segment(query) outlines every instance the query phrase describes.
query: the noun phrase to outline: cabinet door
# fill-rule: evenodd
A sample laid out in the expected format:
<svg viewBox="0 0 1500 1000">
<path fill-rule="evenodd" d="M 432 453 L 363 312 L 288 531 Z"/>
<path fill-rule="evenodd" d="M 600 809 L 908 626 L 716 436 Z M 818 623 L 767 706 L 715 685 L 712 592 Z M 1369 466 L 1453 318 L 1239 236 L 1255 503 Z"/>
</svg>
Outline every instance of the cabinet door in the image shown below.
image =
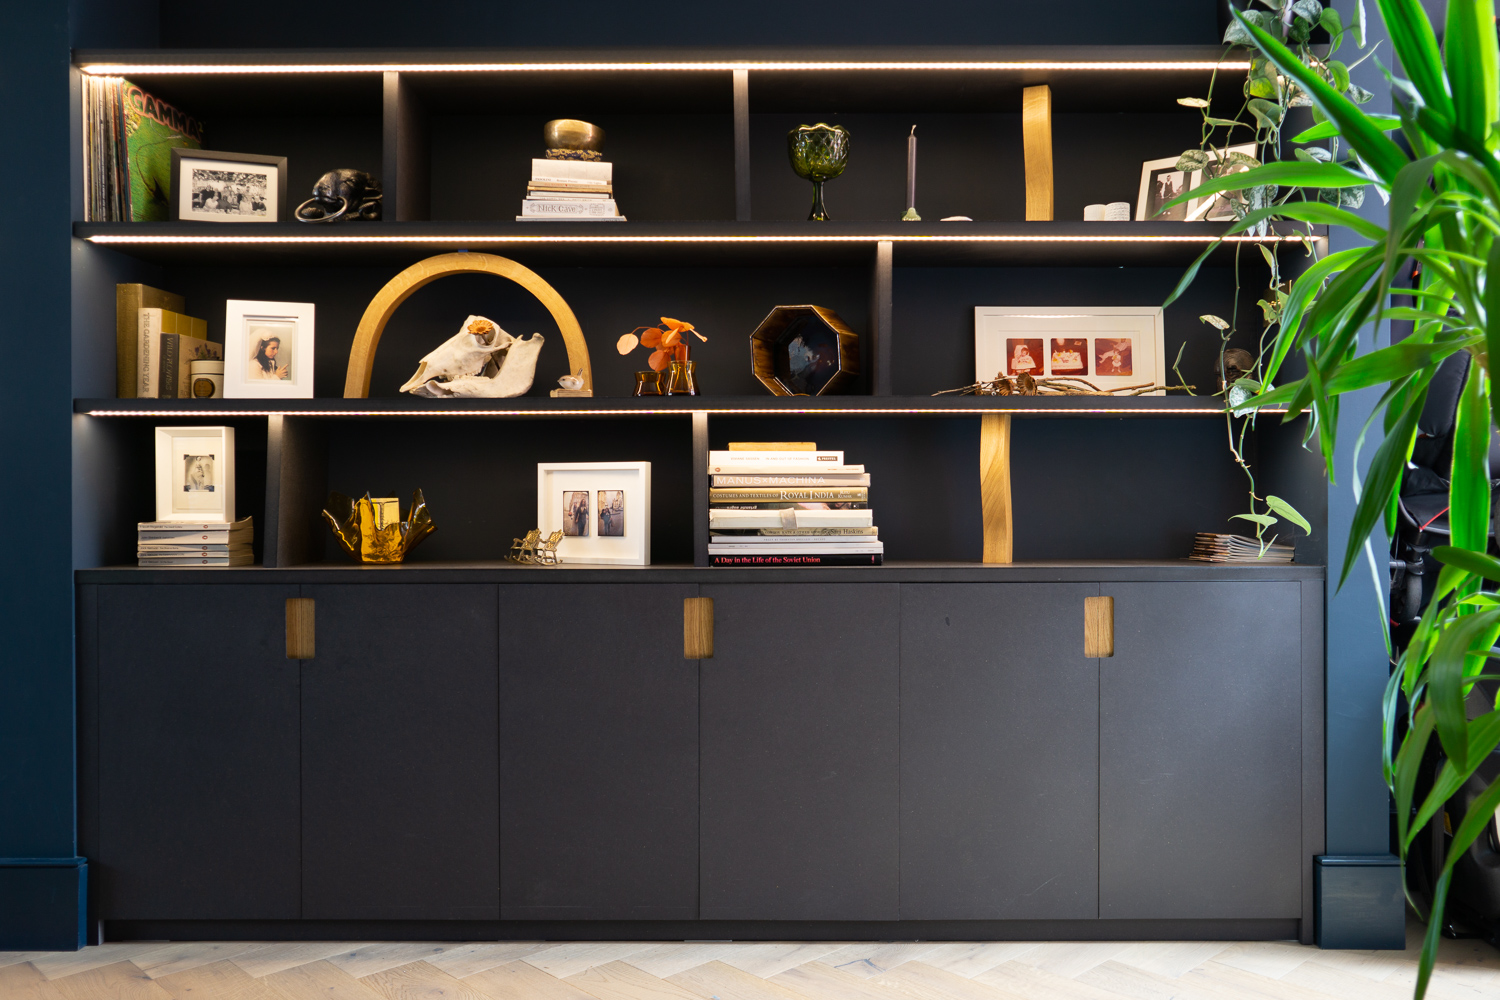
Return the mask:
<svg viewBox="0 0 1500 1000">
<path fill-rule="evenodd" d="M 696 919 L 698 911 L 698 662 L 683 659 L 682 599 L 698 595 L 693 585 L 501 585 L 499 618 L 515 629 L 501 650 L 501 915 L 503 919 Z"/>
<path fill-rule="evenodd" d="M 295 587 L 251 585 L 112 585 L 98 588 L 99 764 L 99 857 L 89 859 L 99 882 L 100 916 L 109 919 L 296 919 L 299 915 L 298 669 L 285 655 L 285 600 L 298 594 Z"/>
<path fill-rule="evenodd" d="M 1100 916 L 1106 918 L 1297 918 L 1300 914 L 1301 869 L 1312 860 L 1300 857 L 1301 799 L 1300 585 L 1289 583 L 1142 583 L 1101 586 L 1101 593 L 1115 597 L 1115 653 L 1100 662 Z"/>
<path fill-rule="evenodd" d="M 908 584 L 901 587 L 901 920 L 1001 919 L 1085 919 L 1098 917 L 1098 660 L 1084 658 L 1084 598 L 1099 593 L 1095 584 Z"/>
<path fill-rule="evenodd" d="M 304 586 L 301 595 L 316 600 L 316 658 L 303 662 L 303 917 L 315 919 L 497 919 L 499 913 L 496 587 L 490 585 L 368 584 Z M 508 622 L 519 639 L 531 623 Z"/>
<path fill-rule="evenodd" d="M 701 667 L 701 915 L 703 919 L 892 920 L 898 917 L 898 676 L 899 592 L 896 584 L 755 584 L 702 586 L 701 595 L 715 599 L 715 655 Z"/>
</svg>

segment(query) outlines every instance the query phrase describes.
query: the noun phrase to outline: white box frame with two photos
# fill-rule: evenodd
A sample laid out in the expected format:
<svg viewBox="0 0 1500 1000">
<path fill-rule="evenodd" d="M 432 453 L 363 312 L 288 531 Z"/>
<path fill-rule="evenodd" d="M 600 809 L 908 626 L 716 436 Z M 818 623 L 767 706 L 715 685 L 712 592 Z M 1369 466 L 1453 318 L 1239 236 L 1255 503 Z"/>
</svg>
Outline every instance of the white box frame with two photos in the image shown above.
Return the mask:
<svg viewBox="0 0 1500 1000">
<path fill-rule="evenodd" d="M 557 549 L 558 561 L 563 563 L 617 565 L 650 565 L 651 462 L 606 462 L 602 463 L 537 463 L 537 523 L 544 539 L 558 529 L 566 532 Z M 578 505 L 569 499 L 585 493 L 588 505 L 583 522 L 566 523 L 565 509 L 577 513 Z"/>
<path fill-rule="evenodd" d="M 1115 307 L 1079 306 L 981 306 L 975 308 L 976 381 L 990 381 L 999 375 L 1014 376 L 1024 371 L 1034 377 L 1069 377 L 1085 379 L 1103 391 L 1148 383 L 1165 384 L 1164 330 L 1162 307 L 1128 306 Z M 1024 348 L 1024 358 L 1018 358 L 1018 347 Z M 1164 390 L 1155 390 L 1149 395 L 1164 395 Z"/>
<path fill-rule="evenodd" d="M 313 303 L 279 302 L 229 299 L 226 304 L 223 394 L 225 398 L 314 398 L 315 307 Z"/>
<path fill-rule="evenodd" d="M 226 426 L 205 427 L 156 427 L 155 433 L 156 520 L 162 522 L 233 522 L 235 518 L 235 475 L 234 428 Z"/>
</svg>

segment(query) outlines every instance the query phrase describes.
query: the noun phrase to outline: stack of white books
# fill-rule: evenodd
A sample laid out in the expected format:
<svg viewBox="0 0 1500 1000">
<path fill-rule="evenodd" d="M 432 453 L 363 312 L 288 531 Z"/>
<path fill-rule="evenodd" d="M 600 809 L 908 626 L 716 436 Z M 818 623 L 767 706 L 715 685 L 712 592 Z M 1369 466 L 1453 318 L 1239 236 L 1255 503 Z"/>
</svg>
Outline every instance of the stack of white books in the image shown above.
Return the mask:
<svg viewBox="0 0 1500 1000">
<path fill-rule="evenodd" d="M 862 465 L 846 465 L 842 451 L 818 451 L 813 443 L 797 442 L 731 447 L 731 451 L 710 451 L 709 555 L 712 566 L 838 566 L 883 564 L 883 549 L 868 501 L 870 477 Z"/>
<path fill-rule="evenodd" d="M 142 522 L 138 524 L 138 561 L 140 566 L 164 567 L 238 566 L 252 564 L 253 519 L 247 517 L 237 522 L 186 522 L 164 521 Z"/>
<path fill-rule="evenodd" d="M 597 161 L 533 159 L 531 180 L 517 221 L 553 220 L 558 221 L 624 221 L 614 198 L 611 162 Z"/>
</svg>

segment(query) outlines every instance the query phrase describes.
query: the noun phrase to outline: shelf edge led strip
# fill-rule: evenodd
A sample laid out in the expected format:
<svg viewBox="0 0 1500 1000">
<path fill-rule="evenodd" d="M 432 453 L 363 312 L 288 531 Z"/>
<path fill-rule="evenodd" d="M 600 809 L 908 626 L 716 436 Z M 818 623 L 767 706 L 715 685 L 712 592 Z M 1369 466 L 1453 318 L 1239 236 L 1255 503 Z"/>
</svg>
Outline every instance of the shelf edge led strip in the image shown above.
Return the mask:
<svg viewBox="0 0 1500 1000">
<path fill-rule="evenodd" d="M 620 244 L 685 243 L 1059 243 L 1209 243 L 1214 241 L 1260 243 L 1298 243 L 1323 237 L 1296 235 L 1237 236 L 1126 234 L 1118 235 L 968 234 L 945 235 L 882 234 L 856 235 L 543 235 L 347 235 L 267 236 L 247 235 L 155 235 L 95 234 L 85 238 L 95 244 L 280 244 L 303 245 L 343 244 L 452 244 L 463 245 L 485 243 L 611 243 Z"/>
<path fill-rule="evenodd" d="M 1200 60 L 1164 61 L 1077 61 L 1020 60 L 959 62 L 935 61 L 766 61 L 483 63 L 226 64 L 93 63 L 80 65 L 82 72 L 92 75 L 115 76 L 142 74 L 307 74 L 404 72 L 415 73 L 481 73 L 579 71 L 685 71 L 690 72 L 746 70 L 777 71 L 911 70 L 916 71 L 1021 71 L 1044 70 L 1077 71 L 1249 71 L 1250 63 L 1245 60 L 1226 61 Z"/>
<path fill-rule="evenodd" d="M 1161 407 L 1091 407 L 981 408 L 967 409 L 915 407 L 784 408 L 716 407 L 707 406 L 688 409 L 623 408 L 576 410 L 404 410 L 400 409 L 324 410 L 293 410 L 259 409 L 200 411 L 136 409 L 88 410 L 87 415 L 93 417 L 209 418 L 289 416 L 302 417 L 517 417 L 632 416 L 688 416 L 698 413 L 720 416 L 815 416 L 924 415 L 959 417 L 980 416 L 989 413 L 1005 413 L 1016 416 L 1097 416 L 1101 415 L 1222 416 L 1223 410 L 1203 408 Z M 1285 408 L 1266 408 L 1259 412 L 1267 414 L 1285 414 Z"/>
</svg>

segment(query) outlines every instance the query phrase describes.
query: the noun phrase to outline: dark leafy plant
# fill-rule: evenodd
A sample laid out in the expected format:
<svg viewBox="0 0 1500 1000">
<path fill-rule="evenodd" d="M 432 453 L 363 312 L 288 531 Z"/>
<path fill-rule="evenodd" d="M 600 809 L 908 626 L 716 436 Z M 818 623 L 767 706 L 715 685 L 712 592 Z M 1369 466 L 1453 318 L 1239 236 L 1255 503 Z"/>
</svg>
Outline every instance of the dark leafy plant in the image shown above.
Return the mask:
<svg viewBox="0 0 1500 1000">
<path fill-rule="evenodd" d="M 1226 236 L 1277 218 L 1344 225 L 1370 239 L 1371 245 L 1330 254 L 1312 264 L 1287 290 L 1260 378 L 1237 413 L 1285 405 L 1287 420 L 1310 414 L 1308 442 L 1316 441 L 1331 479 L 1341 394 L 1378 386 L 1384 391 L 1357 444 L 1379 419 L 1383 437 L 1362 483 L 1355 475 L 1356 512 L 1338 577 L 1342 585 L 1379 524 L 1394 530 L 1401 483 L 1431 380 L 1443 359 L 1464 350 L 1475 358 L 1459 401 L 1450 487 L 1451 546 L 1433 550 L 1443 565 L 1430 603 L 1392 675 L 1385 697 L 1384 772 L 1395 800 L 1400 850 L 1406 858 L 1418 833 L 1500 743 L 1500 712 L 1494 705 L 1470 720 L 1465 701 L 1489 664 L 1500 629 L 1500 598 L 1483 590 L 1486 581 L 1500 582 L 1500 560 L 1488 553 L 1490 498 L 1488 451 L 1492 420 L 1500 416 L 1500 397 L 1492 391 L 1493 365 L 1500 364 L 1500 280 L 1489 280 L 1500 263 L 1500 71 L 1493 0 L 1449 0 L 1442 50 L 1419 0 L 1376 0 L 1407 79 L 1388 75 L 1399 113 L 1392 121 L 1366 115 L 1329 65 L 1295 52 L 1297 0 L 1292 18 L 1236 12 L 1236 25 L 1275 71 L 1276 85 L 1301 88 L 1320 122 L 1294 140 L 1338 137 L 1348 146 L 1348 157 L 1268 164 L 1206 182 L 1176 201 L 1220 191 L 1275 187 L 1278 193 L 1265 207 L 1248 209 Z M 1499 781 L 1477 797 L 1454 829 L 1434 890 L 1415 996 L 1426 994 L 1455 862 L 1497 816 Z M 1415 331 L 1399 344 L 1359 353 L 1359 331 L 1384 319 L 1412 320 Z M 1372 186 L 1389 205 L 1384 227 L 1352 214 L 1343 192 Z M 1388 296 L 1398 272 L 1412 260 L 1421 264 L 1414 306 L 1392 306 Z M 1417 803 L 1415 790 L 1424 755 L 1435 737 L 1445 760 L 1432 789 Z M 1306 376 L 1272 387 L 1275 379 L 1294 352 L 1306 363 Z M 1173 299 L 1195 278 L 1202 256 L 1173 293 Z M 1410 152 L 1385 134 L 1398 126 Z M 1403 697 L 1406 728 L 1397 740 Z"/>
</svg>

